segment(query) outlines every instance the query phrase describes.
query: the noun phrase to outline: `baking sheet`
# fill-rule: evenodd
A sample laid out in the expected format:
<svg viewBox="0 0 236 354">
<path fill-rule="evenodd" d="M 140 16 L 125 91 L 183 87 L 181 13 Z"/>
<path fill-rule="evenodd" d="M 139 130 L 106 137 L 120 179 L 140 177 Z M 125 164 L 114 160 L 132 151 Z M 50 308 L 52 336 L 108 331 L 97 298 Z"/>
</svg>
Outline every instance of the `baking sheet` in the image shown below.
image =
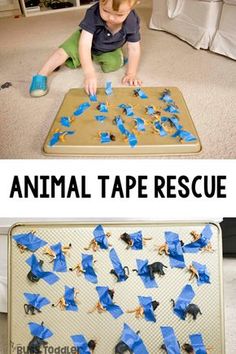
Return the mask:
<svg viewBox="0 0 236 354">
<path fill-rule="evenodd" d="M 127 265 L 131 269 L 136 268 L 136 258 L 148 258 L 149 262 L 159 261 L 168 266 L 163 277 L 155 276 L 159 287 L 154 289 L 146 289 L 137 273 L 131 272 L 128 280 L 118 284 L 109 272 L 112 268 L 107 249 L 94 252 L 84 250 L 93 237 L 93 231 L 98 223 L 54 224 L 28 224 L 16 225 L 11 229 L 9 237 L 9 341 L 9 354 L 13 353 L 17 346 L 27 346 L 32 337 L 28 328 L 28 322 L 44 323 L 54 334 L 48 341 L 51 348 L 64 347 L 72 347 L 71 335 L 82 334 L 88 339 L 95 339 L 97 343 L 95 354 L 106 354 L 113 353 L 115 345 L 119 342 L 124 323 L 128 323 L 135 331 L 140 329 L 140 334 L 150 354 L 163 353 L 160 347 L 163 343 L 160 326 L 172 326 L 181 345 L 189 341 L 189 335 L 195 333 L 202 333 L 206 347 L 211 347 L 214 354 L 224 354 L 224 326 L 221 265 L 222 259 L 221 236 L 220 227 L 216 224 L 211 224 L 213 235 L 211 241 L 214 250 L 213 254 L 206 252 L 195 254 L 184 253 L 186 267 L 194 260 L 200 263 L 206 264 L 211 276 L 211 283 L 198 287 L 195 280 L 189 282 L 190 273 L 185 269 L 170 268 L 169 257 L 165 255 L 159 256 L 154 246 L 164 244 L 164 231 L 175 231 L 185 243 L 189 243 L 192 238 L 189 233 L 194 230 L 200 234 L 206 223 L 197 222 L 173 222 L 165 223 L 143 222 L 112 222 L 102 223 L 105 232 L 111 232 L 110 242 L 117 252 L 123 265 Z M 118 319 L 113 319 L 109 313 L 100 314 L 96 313 L 88 314 L 98 300 L 96 285 L 87 282 L 83 276 L 77 277 L 74 272 L 56 273 L 61 280 L 51 286 L 47 285 L 42 279 L 37 283 L 31 283 L 27 280 L 26 276 L 30 269 L 25 260 L 32 254 L 28 250 L 21 254 L 12 236 L 21 233 L 25 233 L 35 230 L 37 235 L 51 245 L 60 241 L 63 245 L 72 243 L 70 254 L 67 258 L 68 268 L 75 265 L 81 257 L 81 253 L 93 254 L 96 261 L 95 268 L 98 278 L 98 285 L 105 286 L 115 289 L 114 301 L 125 311 L 138 307 L 137 295 L 150 296 L 161 303 L 156 312 L 156 323 L 148 322 L 143 319 L 136 319 L 134 315 L 125 313 Z M 53 303 L 64 294 L 64 285 L 73 286 L 79 290 L 79 312 L 62 311 L 49 305 L 42 308 L 42 313 L 38 313 L 34 316 L 24 314 L 23 304 L 27 303 L 22 293 L 27 292 L 38 293 L 46 297 Z M 184 322 L 173 314 L 172 307 L 170 300 L 178 297 L 182 289 L 187 284 L 191 284 L 196 294 L 193 302 L 199 305 L 202 313 L 194 322 L 190 316 Z M 141 251 L 127 250 L 125 243 L 118 237 L 125 232 L 131 233 L 142 230 L 143 237 L 153 237 Z M 52 265 L 49 261 L 48 256 L 42 255 L 42 248 L 35 252 L 38 259 L 44 259 L 44 270 L 52 270 Z"/>
<path fill-rule="evenodd" d="M 153 119 L 145 113 L 145 107 L 152 104 L 157 110 L 161 112 L 161 116 L 170 117 L 174 115 L 164 111 L 167 104 L 159 99 L 166 87 L 145 87 L 141 89 L 148 95 L 148 99 L 142 99 L 134 96 L 134 88 L 130 87 L 126 88 L 113 88 L 113 94 L 110 96 L 106 96 L 104 88 L 99 88 L 97 92 L 98 102 L 91 102 L 83 89 L 72 89 L 67 93 L 61 106 L 51 127 L 43 148 L 43 152 L 48 155 L 61 156 L 150 156 L 170 154 L 186 154 L 197 153 L 201 151 L 201 143 L 187 107 L 183 97 L 178 88 L 174 87 L 168 88 L 174 101 L 180 110 L 179 121 L 184 130 L 188 131 L 196 137 L 196 141 L 188 142 L 180 141 L 180 139 L 171 137 L 175 131 L 175 129 L 169 131 L 167 136 L 161 137 L 158 132 L 154 132 L 152 123 Z M 134 131 L 139 143 L 132 149 L 112 121 L 116 115 L 120 115 L 125 123 L 125 127 L 131 132 Z M 133 106 L 135 116 L 140 117 L 147 123 L 145 132 L 137 132 L 135 129 L 135 123 L 133 117 L 127 117 L 118 106 L 122 103 Z M 83 102 L 90 102 L 91 105 L 82 115 L 78 117 L 71 123 L 71 127 L 67 128 L 61 125 L 60 121 L 63 116 L 71 116 L 77 107 Z M 64 131 L 67 130 L 74 130 L 75 134 L 66 137 L 64 142 L 59 142 L 53 146 L 49 146 L 50 139 L 56 131 Z M 99 136 L 99 132 L 108 132 L 116 136 L 116 140 L 106 144 L 101 144 Z M 100 113 L 96 108 L 100 102 L 108 102 L 109 113 Z M 108 118 L 102 123 L 95 120 L 95 115 L 106 115 Z"/>
</svg>

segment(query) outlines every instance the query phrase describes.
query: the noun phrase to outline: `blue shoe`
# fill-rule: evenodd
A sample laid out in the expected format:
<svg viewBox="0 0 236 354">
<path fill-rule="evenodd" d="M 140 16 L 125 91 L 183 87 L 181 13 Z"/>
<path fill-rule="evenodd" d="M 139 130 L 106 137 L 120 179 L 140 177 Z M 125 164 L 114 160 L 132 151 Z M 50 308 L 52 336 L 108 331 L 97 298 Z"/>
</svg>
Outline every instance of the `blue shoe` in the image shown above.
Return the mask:
<svg viewBox="0 0 236 354">
<path fill-rule="evenodd" d="M 33 77 L 30 88 L 29 92 L 32 97 L 40 97 L 47 94 L 48 90 L 47 85 L 47 77 L 42 75 L 36 74 L 38 75 L 33 76 Z"/>
</svg>

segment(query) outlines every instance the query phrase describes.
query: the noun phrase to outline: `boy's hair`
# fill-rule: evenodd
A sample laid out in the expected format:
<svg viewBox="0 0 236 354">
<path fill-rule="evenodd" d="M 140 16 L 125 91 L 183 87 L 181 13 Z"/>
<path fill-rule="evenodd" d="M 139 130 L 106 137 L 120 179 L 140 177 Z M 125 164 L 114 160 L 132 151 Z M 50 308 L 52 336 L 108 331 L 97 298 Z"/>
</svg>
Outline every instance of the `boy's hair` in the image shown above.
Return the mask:
<svg viewBox="0 0 236 354">
<path fill-rule="evenodd" d="M 127 2 L 129 2 L 130 3 L 132 7 L 137 3 L 140 1 L 138 0 L 112 0 L 112 8 L 114 11 L 118 11 L 121 4 Z M 108 0 L 100 0 L 102 4 L 106 4 Z"/>
</svg>

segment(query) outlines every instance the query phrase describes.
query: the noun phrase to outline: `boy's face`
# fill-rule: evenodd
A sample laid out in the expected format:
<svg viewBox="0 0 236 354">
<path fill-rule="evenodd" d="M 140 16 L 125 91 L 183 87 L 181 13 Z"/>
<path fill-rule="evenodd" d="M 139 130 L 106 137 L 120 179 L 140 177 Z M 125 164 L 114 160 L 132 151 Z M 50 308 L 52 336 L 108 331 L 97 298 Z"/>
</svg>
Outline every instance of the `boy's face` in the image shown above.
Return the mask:
<svg viewBox="0 0 236 354">
<path fill-rule="evenodd" d="M 104 4 L 100 2 L 100 14 L 102 18 L 106 23 L 109 27 L 110 24 L 112 26 L 122 24 L 125 20 L 129 14 L 132 9 L 132 4 L 128 1 L 126 1 L 120 5 L 118 11 L 114 11 L 112 8 L 112 0 L 106 0 L 108 1 Z"/>
</svg>

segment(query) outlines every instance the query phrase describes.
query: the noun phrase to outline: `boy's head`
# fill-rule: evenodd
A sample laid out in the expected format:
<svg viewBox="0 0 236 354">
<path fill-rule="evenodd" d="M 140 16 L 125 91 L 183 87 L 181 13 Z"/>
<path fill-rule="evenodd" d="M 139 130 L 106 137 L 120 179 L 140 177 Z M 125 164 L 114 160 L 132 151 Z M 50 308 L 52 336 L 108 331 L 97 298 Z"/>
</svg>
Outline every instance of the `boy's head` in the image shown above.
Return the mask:
<svg viewBox="0 0 236 354">
<path fill-rule="evenodd" d="M 100 0 L 100 14 L 103 20 L 109 25 L 118 25 L 124 22 L 127 17 L 134 6 L 136 4 L 140 1 L 137 0 Z"/>
</svg>

